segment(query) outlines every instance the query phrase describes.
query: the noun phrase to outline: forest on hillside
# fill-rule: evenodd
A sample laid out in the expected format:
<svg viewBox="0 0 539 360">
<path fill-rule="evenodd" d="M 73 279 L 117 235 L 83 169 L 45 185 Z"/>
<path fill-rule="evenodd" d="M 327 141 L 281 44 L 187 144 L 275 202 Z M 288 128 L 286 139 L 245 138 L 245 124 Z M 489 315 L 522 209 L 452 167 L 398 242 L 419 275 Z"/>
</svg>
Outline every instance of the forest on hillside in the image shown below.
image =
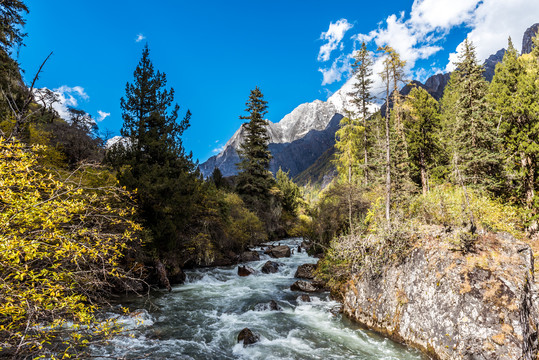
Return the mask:
<svg viewBox="0 0 539 360">
<path fill-rule="evenodd" d="M 519 55 L 509 39 L 508 49 L 490 84 L 484 79 L 471 42 L 467 41 L 443 96 L 439 103 L 422 88 L 413 88 L 407 97 L 397 91 L 404 83 L 404 63 L 397 52 L 388 46 L 378 50 L 385 58 L 383 74 L 372 74 L 372 52 L 364 44 L 355 56 L 353 99 L 336 135 L 334 162 L 339 174 L 325 190 L 298 187 L 281 169 L 275 175 L 268 171 L 271 158 L 264 118 L 269 105 L 259 87 L 246 92 L 245 114 L 239 114 L 247 135 L 240 148 L 239 175 L 224 178 L 218 168 L 204 180 L 191 153 L 183 146 L 182 137 L 195 115 L 176 104 L 174 89 L 166 86 L 166 74 L 155 68 L 146 45 L 120 102 L 123 122 L 120 141 L 109 147 L 93 118 L 83 109 L 70 108 L 68 119 L 61 118 L 51 105 L 58 100 L 52 91 L 37 88 L 39 73 L 47 66 L 48 56 L 29 84 L 24 82 L 19 65 L 11 56 L 24 41 L 24 16 L 29 10 L 22 0 L 0 3 L 0 90 L 0 356 L 15 358 L 87 357 L 88 346 L 105 341 L 123 330 L 120 325 L 99 315 L 119 293 L 148 294 L 152 288 L 167 288 L 186 279 L 182 269 L 200 266 L 232 265 L 240 261 L 243 253 L 254 245 L 287 237 L 303 237 L 313 245 L 311 251 L 324 258 L 318 272 L 332 286 L 337 287 L 354 272 L 365 270 L 375 272 L 406 255 L 418 233 L 433 225 L 460 230 L 455 241 L 459 251 L 473 253 L 480 231 L 505 231 L 536 246 L 539 216 L 539 38 L 530 54 Z M 385 111 L 371 114 L 367 105 L 372 101 L 372 76 L 381 76 L 385 85 Z"/>
</svg>

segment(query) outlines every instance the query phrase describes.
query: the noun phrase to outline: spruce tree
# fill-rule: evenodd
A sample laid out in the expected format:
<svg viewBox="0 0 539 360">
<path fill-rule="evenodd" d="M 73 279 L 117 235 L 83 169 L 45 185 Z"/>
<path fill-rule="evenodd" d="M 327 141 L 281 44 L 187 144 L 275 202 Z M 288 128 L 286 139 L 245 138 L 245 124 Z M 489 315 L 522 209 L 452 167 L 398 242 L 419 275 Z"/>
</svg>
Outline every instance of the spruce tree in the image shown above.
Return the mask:
<svg viewBox="0 0 539 360">
<path fill-rule="evenodd" d="M 140 213 L 147 228 L 151 230 L 154 245 L 157 249 L 168 250 L 176 248 L 186 231 L 187 225 L 194 214 L 194 199 L 197 195 L 198 182 L 191 154 L 187 155 L 183 147 L 181 137 L 183 133 L 189 126 L 190 112 L 188 111 L 183 119 L 178 122 L 179 105 L 175 104 L 169 112 L 174 100 L 174 89 L 166 89 L 166 75 L 155 70 L 149 56 L 149 50 L 146 45 L 142 53 L 142 57 L 134 72 L 134 82 L 126 84 L 126 97 L 122 97 L 120 105 L 124 122 L 121 133 L 126 140 L 116 146 L 116 151 L 121 154 L 110 158 L 116 158 L 119 182 L 132 191 L 136 188 Z"/>
<path fill-rule="evenodd" d="M 456 64 L 456 69 L 452 77 L 452 90 L 457 93 L 453 96 L 455 101 L 453 109 L 454 113 L 453 122 L 448 124 L 452 135 L 452 163 L 456 174 L 461 173 L 463 183 L 477 186 L 482 185 L 495 192 L 500 187 L 501 163 L 498 139 L 496 133 L 496 124 L 490 115 L 486 97 L 488 84 L 482 75 L 484 69 L 477 61 L 473 44 L 467 38 L 464 43 L 463 51 Z"/>
<path fill-rule="evenodd" d="M 409 156 L 412 167 L 418 171 L 423 194 L 426 195 L 429 187 L 429 170 L 433 164 L 439 148 L 438 134 L 440 126 L 439 104 L 424 88 L 414 87 L 411 91 L 406 100 L 406 107 L 409 112 L 404 124 L 406 132 Z"/>
<path fill-rule="evenodd" d="M 245 137 L 239 148 L 240 163 L 237 164 L 239 171 L 236 190 L 242 197 L 244 201 L 250 209 L 261 215 L 264 208 L 270 203 L 270 190 L 274 184 L 274 179 L 269 171 L 269 167 L 272 156 L 268 148 L 269 136 L 267 132 L 267 121 L 263 118 L 267 111 L 267 102 L 263 99 L 263 95 L 258 87 L 251 91 L 245 110 L 249 115 L 247 116 L 240 116 L 240 119 L 249 120 L 242 125 L 245 132 Z"/>
<path fill-rule="evenodd" d="M 515 191 L 513 195 L 522 200 L 528 209 L 533 209 L 537 207 L 536 191 L 539 162 L 539 107 L 538 103 L 539 85 L 537 81 L 539 77 L 539 52 L 536 47 L 532 53 L 520 57 L 509 38 L 509 46 L 502 62 L 496 66 L 495 75 L 490 86 L 488 98 L 494 109 L 495 116 L 498 121 L 498 128 L 506 158 L 505 164 L 514 182 Z"/>
<path fill-rule="evenodd" d="M 26 24 L 22 14 L 24 13 L 28 13 L 28 9 L 22 0 L 2 0 L 0 3 L 0 49 L 8 53 L 15 47 L 21 45 L 23 38 L 27 35 L 22 32 L 22 27 Z"/>
<path fill-rule="evenodd" d="M 363 164 L 363 173 L 365 185 L 368 185 L 369 171 L 369 163 L 368 159 L 369 145 L 368 139 L 369 133 L 369 129 L 367 121 L 370 115 L 369 109 L 368 107 L 373 98 L 371 91 L 373 81 L 371 77 L 373 73 L 372 69 L 373 63 L 372 57 L 370 53 L 367 49 L 365 43 L 363 42 L 360 50 L 355 53 L 355 60 L 352 65 L 354 74 L 356 80 L 353 86 L 353 91 L 348 94 L 352 96 L 351 102 L 358 108 L 364 130 L 363 133 L 363 153 L 364 157 Z"/>
</svg>

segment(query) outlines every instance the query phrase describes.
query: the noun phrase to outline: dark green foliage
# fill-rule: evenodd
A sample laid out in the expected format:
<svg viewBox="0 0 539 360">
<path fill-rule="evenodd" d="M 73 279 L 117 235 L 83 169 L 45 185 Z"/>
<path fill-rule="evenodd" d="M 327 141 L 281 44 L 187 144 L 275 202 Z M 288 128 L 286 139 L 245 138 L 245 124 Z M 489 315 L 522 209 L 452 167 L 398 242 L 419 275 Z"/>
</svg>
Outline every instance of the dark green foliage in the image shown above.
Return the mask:
<svg viewBox="0 0 539 360">
<path fill-rule="evenodd" d="M 502 170 L 498 139 L 496 133 L 496 122 L 491 118 L 486 97 L 488 84 L 482 75 L 483 67 L 478 64 L 475 53 L 475 49 L 472 43 L 466 39 L 463 51 L 456 64 L 457 68 L 451 77 L 451 90 L 453 94 L 448 92 L 444 93 L 444 97 L 448 96 L 454 102 L 448 106 L 452 116 L 446 119 L 447 133 L 451 134 L 451 161 L 454 169 L 459 168 L 463 183 L 476 186 L 482 185 L 495 192 L 500 188 Z"/>
<path fill-rule="evenodd" d="M 417 87 L 412 89 L 406 101 L 406 107 L 408 113 L 404 120 L 410 165 L 413 172 L 413 178 L 417 184 L 421 185 L 424 195 L 428 190 L 430 168 L 434 167 L 436 155 L 439 153 L 440 145 L 438 137 L 440 127 L 439 103 L 425 90 Z"/>
<path fill-rule="evenodd" d="M 536 192 L 538 182 L 539 148 L 539 109 L 538 100 L 539 88 L 537 81 L 539 74 L 539 57 L 533 53 L 520 57 L 509 38 L 509 46 L 502 62 L 496 66 L 496 71 L 490 87 L 488 99 L 494 108 L 495 116 L 498 120 L 498 127 L 504 151 L 506 169 L 510 177 L 510 187 L 511 195 L 516 198 L 529 209 L 536 208 L 537 197 Z"/>
<path fill-rule="evenodd" d="M 212 173 L 212 174 L 209 179 L 214 184 L 217 189 L 226 189 L 230 188 L 230 184 L 229 183 L 223 176 L 219 168 L 216 167 Z"/>
<path fill-rule="evenodd" d="M 271 158 L 271 154 L 268 148 L 269 137 L 266 126 L 267 124 L 263 117 L 267 112 L 267 102 L 263 99 L 263 95 L 257 86 L 250 94 L 249 100 L 246 104 L 246 112 L 250 114 L 239 118 L 249 121 L 242 125 L 245 130 L 245 137 L 238 152 L 241 160 L 238 165 L 239 171 L 236 189 L 249 208 L 260 214 L 269 204 L 271 195 L 270 190 L 274 185 L 274 180 L 269 170 L 268 171 Z"/>
<path fill-rule="evenodd" d="M 164 250 L 176 248 L 180 242 L 184 240 L 191 222 L 195 215 L 195 204 L 200 203 L 200 182 L 195 172 L 196 167 L 192 160 L 192 156 L 186 154 L 182 145 L 181 136 L 188 127 L 191 114 L 188 110 L 185 117 L 178 122 L 179 107 L 177 104 L 169 111 L 174 98 L 174 89 L 166 89 L 166 75 L 155 71 L 149 57 L 149 50 L 146 45 L 142 53 L 142 57 L 134 73 L 134 82 L 126 84 L 126 97 L 121 99 L 122 116 L 124 123 L 121 132 L 125 139 L 124 143 L 118 143 L 109 159 L 113 158 L 119 171 L 118 177 L 121 184 L 132 190 L 136 189 L 139 202 L 140 213 L 147 228 L 151 230 L 155 247 Z"/>
<path fill-rule="evenodd" d="M 302 200 L 302 196 L 300 188 L 288 177 L 288 172 L 285 173 L 280 167 L 276 175 L 276 184 L 281 193 L 281 204 L 283 211 L 292 216 L 296 216 L 298 208 Z"/>
<path fill-rule="evenodd" d="M 14 47 L 22 44 L 23 37 L 25 36 L 21 29 L 25 23 L 22 13 L 28 13 L 28 9 L 22 0 L 4 0 L 0 2 L 0 48 L 5 51 L 8 52 Z"/>
<path fill-rule="evenodd" d="M 370 53 L 367 49 L 365 43 L 363 42 L 360 50 L 355 53 L 355 60 L 352 65 L 356 81 L 353 87 L 354 91 L 348 94 L 352 96 L 352 103 L 356 105 L 362 120 L 363 130 L 363 167 L 364 183 L 367 184 L 369 177 L 369 141 L 370 127 L 367 121 L 370 115 L 368 107 L 373 99 L 371 92 L 373 81 L 371 77 L 373 73 L 372 69 L 373 63 L 372 57 Z"/>
</svg>

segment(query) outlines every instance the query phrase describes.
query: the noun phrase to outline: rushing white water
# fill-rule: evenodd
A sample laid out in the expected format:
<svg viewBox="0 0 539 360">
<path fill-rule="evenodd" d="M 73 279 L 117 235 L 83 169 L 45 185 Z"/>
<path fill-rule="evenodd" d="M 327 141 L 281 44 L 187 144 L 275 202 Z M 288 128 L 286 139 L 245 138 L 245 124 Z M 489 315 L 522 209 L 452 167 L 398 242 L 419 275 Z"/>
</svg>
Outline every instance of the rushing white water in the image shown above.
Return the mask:
<svg viewBox="0 0 539 360">
<path fill-rule="evenodd" d="M 291 291 L 290 286 L 295 280 L 294 275 L 298 266 L 305 263 L 314 263 L 318 260 L 308 256 L 305 252 L 293 254 L 291 258 L 271 259 L 282 264 L 276 274 L 263 274 L 260 270 L 264 263 L 270 258 L 260 250 L 261 260 L 247 264 L 258 272 L 244 278 L 237 275 L 237 266 L 187 271 L 187 283 L 174 287 L 170 293 L 158 293 L 151 301 L 154 305 L 150 311 L 142 310 L 134 311 L 132 315 L 120 318 L 130 333 L 113 340 L 109 346 L 93 350 L 96 356 L 132 359 L 339 359 L 423 359 L 419 353 L 368 331 L 359 329 L 334 311 L 340 304 L 329 299 L 328 293 L 309 294 L 312 302 L 303 302 L 299 299 L 300 293 Z M 245 347 L 236 341 L 238 333 L 245 327 L 260 335 L 260 342 Z M 256 304 L 267 303 L 274 299 L 282 309 L 281 311 L 255 310 Z M 301 239 L 290 239 L 279 242 L 296 249 Z M 126 304 L 131 308 L 144 306 L 144 302 L 139 299 Z"/>
</svg>

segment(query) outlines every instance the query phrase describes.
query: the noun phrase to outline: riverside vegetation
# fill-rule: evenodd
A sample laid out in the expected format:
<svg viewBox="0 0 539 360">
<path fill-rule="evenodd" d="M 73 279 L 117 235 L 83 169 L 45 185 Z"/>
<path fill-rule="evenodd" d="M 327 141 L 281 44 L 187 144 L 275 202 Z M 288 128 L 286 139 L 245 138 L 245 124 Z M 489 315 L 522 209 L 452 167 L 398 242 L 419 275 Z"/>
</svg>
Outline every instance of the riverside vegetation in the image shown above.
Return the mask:
<svg viewBox="0 0 539 360">
<path fill-rule="evenodd" d="M 25 2 L 16 0 L 0 4 L 3 27 L 0 31 L 0 88 L 0 355 L 13 358 L 63 358 L 87 356 L 88 345 L 104 341 L 121 331 L 121 326 L 100 317 L 100 312 L 118 292 L 144 293 L 154 286 L 167 287 L 184 279 L 182 268 L 233 264 L 244 250 L 263 241 L 301 235 L 313 243 L 312 251 L 323 255 L 317 272 L 337 296 L 352 275 L 365 272 L 377 277 L 390 265 L 404 260 L 432 224 L 446 228 L 455 251 L 468 255 L 476 250 L 486 232 L 508 232 L 537 250 L 539 131 L 539 49 L 537 37 L 531 54 L 519 55 L 511 43 L 490 84 L 483 79 L 472 45 L 468 40 L 440 103 L 421 88 L 414 88 L 406 98 L 397 91 L 403 80 L 404 63 L 392 48 L 379 49 L 385 57 L 383 79 L 386 85 L 385 111 L 369 114 L 372 55 L 363 44 L 354 64 L 357 85 L 351 95 L 354 100 L 341 123 L 333 158 L 339 174 L 324 191 L 301 190 L 281 169 L 273 176 L 268 170 L 270 158 L 264 116 L 268 106 L 259 87 L 251 91 L 246 106 L 246 138 L 240 149 L 239 176 L 225 179 L 217 168 L 209 179 L 203 179 L 191 154 L 183 147 L 182 136 L 193 116 L 188 109 L 182 117 L 174 99 L 174 89 L 166 87 L 166 75 L 154 69 L 146 46 L 120 104 L 123 118 L 122 139 L 108 148 L 93 119 L 83 109 L 70 108 L 70 119 L 61 119 L 51 106 L 57 99 L 52 91 L 34 89 L 39 71 L 31 84 L 25 84 L 9 52 L 22 44 Z"/>
</svg>

